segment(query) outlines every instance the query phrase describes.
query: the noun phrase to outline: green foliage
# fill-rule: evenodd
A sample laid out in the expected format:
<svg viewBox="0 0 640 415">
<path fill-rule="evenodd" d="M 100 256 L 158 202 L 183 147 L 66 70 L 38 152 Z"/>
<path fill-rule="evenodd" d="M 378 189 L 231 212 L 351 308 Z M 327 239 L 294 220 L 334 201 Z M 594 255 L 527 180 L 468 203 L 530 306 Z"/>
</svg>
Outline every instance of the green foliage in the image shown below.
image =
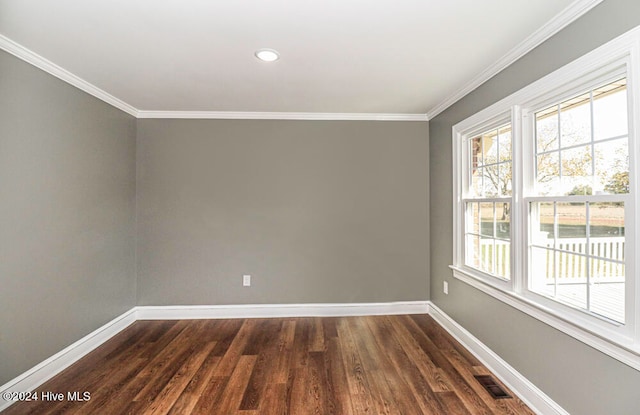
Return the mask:
<svg viewBox="0 0 640 415">
<path fill-rule="evenodd" d="M 607 193 L 618 194 L 624 194 L 629 193 L 629 175 L 628 170 L 624 172 L 620 172 L 613 174 L 609 182 L 605 185 L 604 189 Z"/>
<path fill-rule="evenodd" d="M 569 192 L 565 195 L 591 195 L 593 194 L 592 187 L 589 185 L 577 185 Z"/>
</svg>

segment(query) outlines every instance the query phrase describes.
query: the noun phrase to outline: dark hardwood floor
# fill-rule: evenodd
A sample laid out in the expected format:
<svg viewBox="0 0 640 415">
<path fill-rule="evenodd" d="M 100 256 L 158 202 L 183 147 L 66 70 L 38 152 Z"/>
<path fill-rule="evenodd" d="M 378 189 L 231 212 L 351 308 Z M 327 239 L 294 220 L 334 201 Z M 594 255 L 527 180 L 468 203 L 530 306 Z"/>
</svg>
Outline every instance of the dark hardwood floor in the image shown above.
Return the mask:
<svg viewBox="0 0 640 415">
<path fill-rule="evenodd" d="M 223 415 L 256 414 L 344 415 L 373 414 L 533 414 L 518 398 L 494 399 L 473 376 L 490 373 L 478 361 L 427 315 L 405 316 L 157 321 L 138 321 L 75 364 L 38 388 L 39 401 L 15 403 L 2 414 L 219 414 Z M 84 401 L 69 399 L 68 392 L 79 392 L 72 398 L 91 398 Z M 64 394 L 62 401 L 41 400 L 53 397 Z"/>
</svg>

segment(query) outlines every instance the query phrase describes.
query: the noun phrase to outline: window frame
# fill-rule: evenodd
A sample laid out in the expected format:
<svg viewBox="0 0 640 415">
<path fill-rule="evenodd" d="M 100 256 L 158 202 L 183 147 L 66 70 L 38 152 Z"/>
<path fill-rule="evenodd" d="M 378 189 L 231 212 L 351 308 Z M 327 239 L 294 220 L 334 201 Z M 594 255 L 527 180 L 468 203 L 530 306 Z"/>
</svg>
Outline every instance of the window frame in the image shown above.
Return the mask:
<svg viewBox="0 0 640 415">
<path fill-rule="evenodd" d="M 464 170 L 461 178 L 462 182 L 460 187 L 461 201 L 461 228 L 463 235 L 460 242 L 462 246 L 460 248 L 460 264 L 466 264 L 466 248 L 465 250 L 467 231 L 467 226 L 465 209 L 464 205 L 469 202 L 490 203 L 506 200 L 511 204 L 511 209 L 513 212 L 513 188 L 511 197 L 500 196 L 492 197 L 471 197 L 468 193 L 463 190 L 471 187 L 470 183 L 470 174 L 467 174 L 469 170 Z M 462 158 L 465 161 L 470 160 L 469 146 L 467 144 L 472 138 L 491 130 L 496 129 L 508 123 L 511 124 L 511 111 L 507 111 L 477 125 L 465 132 L 462 142 L 462 149 L 463 153 Z M 510 262 L 510 279 L 505 279 L 495 275 L 486 274 L 479 270 L 465 265 L 469 271 L 478 273 L 478 276 L 488 277 L 492 279 L 493 284 L 508 290 L 512 285 L 514 270 L 513 261 Z M 511 161 L 512 165 L 512 184 L 513 182 L 513 145 L 514 137 L 512 124 L 512 157 Z M 510 226 L 510 240 L 513 244 L 513 226 Z"/>
<path fill-rule="evenodd" d="M 635 220 L 640 208 L 640 134 L 640 26 L 628 32 L 455 125 L 452 130 L 454 224 L 453 222 L 453 276 L 584 342 L 640 371 L 640 279 L 634 258 L 640 257 L 637 241 L 640 229 L 640 221 Z M 616 77 L 627 77 L 627 99 L 630 194 L 614 196 L 625 201 L 625 323 L 621 324 L 559 302 L 529 289 L 531 281 L 529 241 L 531 237 L 529 203 L 536 200 L 557 201 L 567 196 L 540 196 L 533 193 L 536 149 L 534 122 L 536 112 L 548 106 L 584 92 Z M 512 178 L 511 211 L 511 273 L 509 281 L 489 274 L 465 264 L 466 228 L 465 202 L 472 201 L 466 192 L 469 184 L 468 174 L 469 148 L 466 144 L 473 136 L 510 122 L 512 129 Z M 607 196 L 571 197 L 571 201 L 606 200 Z"/>
</svg>

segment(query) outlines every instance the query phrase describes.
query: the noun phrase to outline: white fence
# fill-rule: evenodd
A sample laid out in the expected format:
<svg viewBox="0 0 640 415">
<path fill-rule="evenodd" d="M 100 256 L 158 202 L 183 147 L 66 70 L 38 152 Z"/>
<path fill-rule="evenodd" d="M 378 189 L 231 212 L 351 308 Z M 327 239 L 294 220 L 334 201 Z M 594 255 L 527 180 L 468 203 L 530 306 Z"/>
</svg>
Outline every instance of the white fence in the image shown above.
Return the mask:
<svg viewBox="0 0 640 415">
<path fill-rule="evenodd" d="M 555 265 L 557 279 L 566 283 L 586 281 L 588 267 L 591 282 L 619 282 L 624 280 L 625 268 L 623 264 L 624 260 L 625 237 L 617 237 L 601 238 L 590 238 L 588 246 L 585 238 L 569 239 L 558 239 L 556 247 L 556 265 L 553 260 L 554 251 L 546 250 L 545 260 L 546 268 L 546 275 L 553 276 L 553 268 Z M 547 245 L 553 249 L 553 242 Z"/>
<path fill-rule="evenodd" d="M 587 261 L 589 269 L 590 282 L 619 282 L 624 281 L 625 270 L 624 263 L 625 237 L 594 237 L 589 239 L 588 250 L 586 238 L 565 238 L 559 239 L 554 251 L 553 240 L 544 239 L 544 245 L 549 249 L 539 249 L 532 259 L 533 267 L 542 267 L 547 278 L 553 280 L 555 275 L 559 283 L 577 283 L 586 282 L 587 276 Z M 492 269 L 495 262 L 495 274 L 500 275 L 507 275 L 510 267 L 510 243 L 505 241 L 489 239 L 480 239 L 480 256 L 483 260 L 486 269 Z"/>
</svg>

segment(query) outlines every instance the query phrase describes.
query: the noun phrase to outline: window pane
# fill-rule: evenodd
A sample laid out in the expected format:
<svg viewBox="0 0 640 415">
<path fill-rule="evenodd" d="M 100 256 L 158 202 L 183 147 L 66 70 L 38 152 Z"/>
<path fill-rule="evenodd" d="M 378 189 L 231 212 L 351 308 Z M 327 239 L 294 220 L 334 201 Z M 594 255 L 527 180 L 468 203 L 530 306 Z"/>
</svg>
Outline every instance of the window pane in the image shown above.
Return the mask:
<svg viewBox="0 0 640 415">
<path fill-rule="evenodd" d="M 591 243 L 590 255 L 612 260 L 624 261 L 625 236 L 624 205 L 621 201 L 612 203 L 593 203 L 589 205 L 590 221 L 590 245 Z"/>
<path fill-rule="evenodd" d="M 530 208 L 530 218 L 531 240 L 532 244 L 544 247 L 554 247 L 554 203 L 531 203 Z"/>
<path fill-rule="evenodd" d="M 531 286 L 531 290 L 549 296 L 555 296 L 555 253 L 553 250 L 534 247 L 531 250 L 531 259 L 530 257 L 532 271 Z"/>
<path fill-rule="evenodd" d="M 613 278 L 609 277 L 605 278 L 601 278 L 597 275 L 593 277 L 598 281 L 603 280 L 603 282 L 591 285 L 590 292 L 591 311 L 595 313 L 621 323 L 625 323 L 625 294 L 624 271 L 624 265 L 620 264 L 612 264 L 611 266 L 617 268 L 619 274 L 624 275 L 621 277 Z"/>
<path fill-rule="evenodd" d="M 478 200 L 465 202 L 465 264 L 489 274 L 508 279 L 510 274 L 510 202 L 497 203 Z M 469 188 L 465 193 L 475 199 L 508 196 L 512 191 L 512 135 L 510 123 L 475 136 L 468 141 L 470 158 L 468 162 Z"/>
<path fill-rule="evenodd" d="M 611 259 L 624 260 L 624 202 L 612 202 L 610 203 L 589 203 L 589 235 L 593 243 L 599 240 L 605 241 L 609 240 L 622 243 L 620 245 L 608 250 L 612 253 L 604 257 Z M 592 255 L 596 255 L 594 251 Z"/>
<path fill-rule="evenodd" d="M 538 195 L 566 195 L 617 194 L 629 192 L 629 169 L 627 91 L 626 79 L 623 78 L 536 112 L 536 191 Z M 597 140 L 609 140 L 601 143 Z"/>
<path fill-rule="evenodd" d="M 471 163 L 473 168 L 483 165 L 482 150 L 482 137 L 474 137 L 470 142 L 470 153 L 472 158 Z"/>
<path fill-rule="evenodd" d="M 474 268 L 479 269 L 480 264 L 479 257 L 480 237 L 476 235 L 466 235 L 465 258 L 465 264 Z"/>
<path fill-rule="evenodd" d="M 504 127 L 503 127 L 498 130 L 499 154 L 499 160 L 502 161 L 512 160 L 511 153 L 511 126 L 510 124 Z"/>
<path fill-rule="evenodd" d="M 497 130 L 493 130 L 489 132 L 482 135 L 483 142 L 484 164 L 489 164 L 498 162 L 497 157 L 498 144 L 497 135 Z"/>
<path fill-rule="evenodd" d="M 625 268 L 624 264 L 599 259 L 591 258 L 590 263 L 592 276 L 590 280 L 592 284 L 590 287 L 590 305 L 591 311 L 624 324 L 625 318 Z"/>
<path fill-rule="evenodd" d="M 499 194 L 502 196 L 511 196 L 512 192 L 512 162 L 506 162 L 499 165 Z"/>
<path fill-rule="evenodd" d="M 557 203 L 556 207 L 558 238 L 557 243 L 563 246 L 557 245 L 555 248 L 577 252 L 582 252 L 586 253 L 586 232 L 587 226 L 586 211 L 586 207 L 585 203 Z"/>
<path fill-rule="evenodd" d="M 571 254 L 564 252 L 557 252 L 557 263 L 556 298 L 560 301 L 576 307 L 587 309 L 587 261 L 585 256 Z"/>
<path fill-rule="evenodd" d="M 557 277 L 559 282 L 565 284 L 574 284 L 578 283 L 585 284 L 587 281 L 587 257 L 582 255 L 578 255 L 566 252 L 557 251 Z"/>
<path fill-rule="evenodd" d="M 499 240 L 495 240 L 496 260 L 496 267 L 495 274 L 500 277 L 507 279 L 510 279 L 510 242 Z"/>
<path fill-rule="evenodd" d="M 557 106 L 554 106 L 536 113 L 536 140 L 537 152 L 540 153 L 558 149 L 558 119 Z"/>
<path fill-rule="evenodd" d="M 477 197 L 482 197 L 483 191 L 482 193 L 484 169 L 480 166 L 472 171 L 470 184 L 471 186 L 470 192 L 472 196 Z"/>
<path fill-rule="evenodd" d="M 619 322 L 624 322 L 624 291 L 625 277 L 624 254 L 625 245 L 624 234 L 624 206 L 622 202 L 602 202 L 596 203 L 574 202 L 535 202 L 530 204 L 531 253 L 530 262 L 531 266 L 530 289 L 535 292 L 553 298 L 559 302 L 584 309 Z"/>
<path fill-rule="evenodd" d="M 597 283 L 624 283 L 624 264 L 619 263 L 602 259 L 601 258 L 591 257 L 589 261 L 590 270 L 592 282 Z"/>
<path fill-rule="evenodd" d="M 481 235 L 492 237 L 494 236 L 494 203 L 480 203 L 481 230 Z"/>
<path fill-rule="evenodd" d="M 562 181 L 562 188 L 565 194 L 569 195 L 574 194 L 592 194 L 592 163 L 591 146 L 582 146 L 575 148 L 561 151 Z"/>
<path fill-rule="evenodd" d="M 597 190 L 609 194 L 620 194 L 629 193 L 629 159 L 628 138 L 614 140 L 601 143 L 595 145 L 595 159 L 596 181 Z"/>
<path fill-rule="evenodd" d="M 469 186 L 464 192 L 472 197 L 497 197 L 511 194 L 512 185 L 511 160 L 511 123 L 489 130 L 468 140 L 469 152 L 468 168 Z"/>
<path fill-rule="evenodd" d="M 567 147 L 579 144 L 587 143 L 591 141 L 591 125 L 590 102 L 590 94 L 588 93 L 568 100 L 560 104 L 560 119 L 561 141 L 561 147 Z"/>
<path fill-rule="evenodd" d="M 479 223 L 480 225 L 479 214 L 479 203 L 474 203 L 468 202 L 470 203 L 466 203 L 467 221 L 467 233 L 471 233 L 478 234 L 480 233 L 480 228 Z"/>
<path fill-rule="evenodd" d="M 627 105 L 627 98 L 626 79 L 622 79 L 594 90 L 593 114 L 594 120 L 594 139 L 597 140 L 616 137 L 628 134 Z"/>
<path fill-rule="evenodd" d="M 496 237 L 503 239 L 510 239 L 510 222 L 511 210 L 510 203 L 505 202 L 503 203 L 496 203 Z"/>
<path fill-rule="evenodd" d="M 484 187 L 484 196 L 489 197 L 494 197 L 498 196 L 499 192 L 500 181 L 499 170 L 499 165 L 493 164 L 483 168 L 484 175 L 483 179 Z"/>
<path fill-rule="evenodd" d="M 560 176 L 559 159 L 558 160 L 559 153 L 556 152 L 538 155 L 537 159 L 537 193 L 541 195 L 557 194 L 559 191 Z"/>
<path fill-rule="evenodd" d="M 495 239 L 489 238 L 481 237 L 480 242 L 480 270 L 490 274 L 494 274 L 493 264 L 494 264 L 493 258 L 494 256 L 494 249 Z"/>
</svg>

